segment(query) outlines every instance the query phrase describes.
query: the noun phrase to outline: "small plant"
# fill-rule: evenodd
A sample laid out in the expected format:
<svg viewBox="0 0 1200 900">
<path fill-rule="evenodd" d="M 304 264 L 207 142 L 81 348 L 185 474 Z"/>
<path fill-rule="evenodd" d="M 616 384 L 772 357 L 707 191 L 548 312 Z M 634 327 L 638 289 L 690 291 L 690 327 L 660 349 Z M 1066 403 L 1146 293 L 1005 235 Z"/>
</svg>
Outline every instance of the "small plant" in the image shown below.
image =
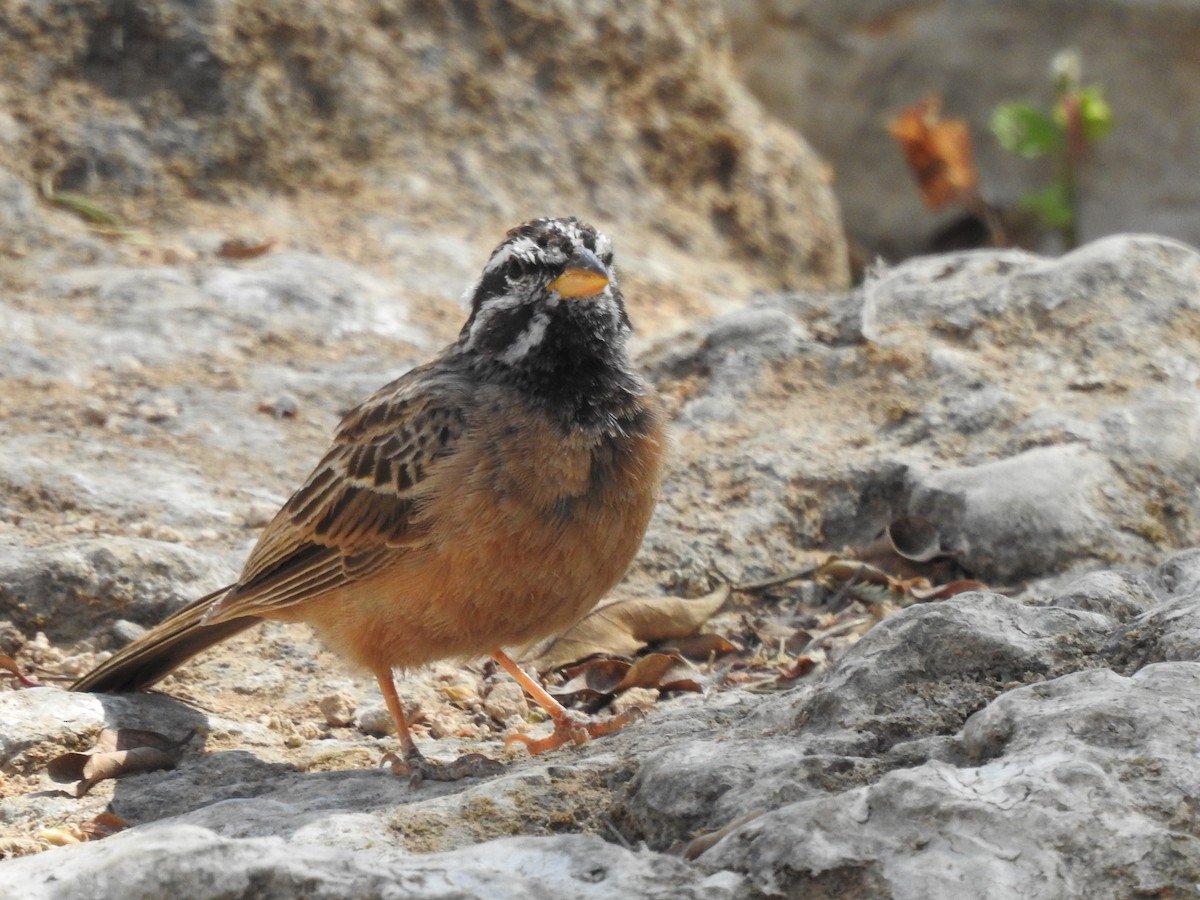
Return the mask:
<svg viewBox="0 0 1200 900">
<path fill-rule="evenodd" d="M 1047 228 L 1058 231 L 1066 249 L 1077 247 L 1078 197 L 1078 168 L 1089 147 L 1109 132 L 1113 124 L 1112 113 L 1099 86 L 1082 84 L 1080 56 L 1074 50 L 1059 52 L 1051 65 L 1056 99 L 1048 114 L 1028 103 L 1006 103 L 997 107 L 992 116 L 991 127 L 1000 143 L 1009 151 L 1027 158 L 1053 157 L 1056 162 L 1055 180 L 1047 188 L 1023 196 L 1021 205 L 1038 217 Z"/>
</svg>

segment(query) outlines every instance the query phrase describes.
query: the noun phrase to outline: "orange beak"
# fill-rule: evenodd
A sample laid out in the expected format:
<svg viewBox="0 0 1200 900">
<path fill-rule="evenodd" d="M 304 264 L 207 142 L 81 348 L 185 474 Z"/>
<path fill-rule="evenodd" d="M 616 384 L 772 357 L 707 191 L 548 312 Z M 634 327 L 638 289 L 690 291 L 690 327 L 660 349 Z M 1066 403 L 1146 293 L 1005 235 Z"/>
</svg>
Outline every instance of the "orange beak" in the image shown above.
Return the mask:
<svg viewBox="0 0 1200 900">
<path fill-rule="evenodd" d="M 601 261 L 591 252 L 585 249 L 580 249 L 567 264 L 563 272 L 548 285 L 549 289 L 566 298 L 591 297 L 603 291 L 609 282 L 607 270 Z"/>
</svg>

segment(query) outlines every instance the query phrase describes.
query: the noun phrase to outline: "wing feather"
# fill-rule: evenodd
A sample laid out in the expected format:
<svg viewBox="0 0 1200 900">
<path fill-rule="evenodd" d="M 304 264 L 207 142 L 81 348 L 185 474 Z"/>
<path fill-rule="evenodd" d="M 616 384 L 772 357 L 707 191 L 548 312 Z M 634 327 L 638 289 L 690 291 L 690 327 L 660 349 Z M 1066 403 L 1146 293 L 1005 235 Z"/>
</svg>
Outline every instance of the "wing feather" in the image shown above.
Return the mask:
<svg viewBox="0 0 1200 900">
<path fill-rule="evenodd" d="M 438 490 L 444 461 L 455 453 L 466 424 L 462 404 L 467 395 L 462 380 L 429 378 L 429 366 L 421 366 L 379 391 L 343 419 L 332 446 L 302 487 L 289 499 L 265 529 L 246 564 L 239 582 L 209 610 L 206 623 L 250 615 L 262 616 L 303 602 L 372 574 L 424 541 L 432 523 L 421 511 L 431 495 Z"/>
</svg>

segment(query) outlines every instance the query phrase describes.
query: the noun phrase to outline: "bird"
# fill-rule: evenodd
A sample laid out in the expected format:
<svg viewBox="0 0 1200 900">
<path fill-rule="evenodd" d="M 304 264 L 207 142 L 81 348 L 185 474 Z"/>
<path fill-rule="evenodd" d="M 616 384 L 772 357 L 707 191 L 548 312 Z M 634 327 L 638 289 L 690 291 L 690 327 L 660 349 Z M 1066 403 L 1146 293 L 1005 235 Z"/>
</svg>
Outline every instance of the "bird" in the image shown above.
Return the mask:
<svg viewBox="0 0 1200 900">
<path fill-rule="evenodd" d="M 589 612 L 623 577 L 637 552 L 656 506 L 668 441 L 665 409 L 655 389 L 633 364 L 627 347 L 632 328 L 616 273 L 611 239 L 576 217 L 545 217 L 509 229 L 469 291 L 470 313 L 456 340 L 431 359 L 384 386 L 345 415 L 326 454 L 261 532 L 236 582 L 184 606 L 76 681 L 70 690 L 107 693 L 146 690 L 201 651 L 265 620 L 308 623 L 331 649 L 376 678 L 399 737 L 402 756 L 392 755 L 394 771 L 431 771 L 417 747 L 396 690 L 394 674 L 438 660 L 492 658 L 549 714 L 554 732 L 539 740 L 523 734 L 510 737 L 535 754 L 609 733 L 628 723 L 628 713 L 605 721 L 582 717 L 564 708 L 507 652 L 565 630 Z"/>
</svg>

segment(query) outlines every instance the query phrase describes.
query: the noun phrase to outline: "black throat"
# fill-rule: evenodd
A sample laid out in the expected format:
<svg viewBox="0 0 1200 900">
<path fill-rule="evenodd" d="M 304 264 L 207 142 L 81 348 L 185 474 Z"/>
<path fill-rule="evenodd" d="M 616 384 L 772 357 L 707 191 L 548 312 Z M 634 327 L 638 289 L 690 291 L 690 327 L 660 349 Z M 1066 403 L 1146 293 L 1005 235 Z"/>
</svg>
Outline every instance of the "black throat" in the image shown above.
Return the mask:
<svg viewBox="0 0 1200 900">
<path fill-rule="evenodd" d="M 512 385 L 566 429 L 578 427 L 618 430 L 646 392 L 645 382 L 632 368 L 625 350 L 626 331 L 620 323 L 598 316 L 592 318 L 560 308 L 547 324 L 543 338 L 525 354 L 514 360 L 505 360 L 502 354 L 486 354 L 471 361 L 479 376 L 490 382 Z M 516 328 L 508 338 L 515 337 Z"/>
</svg>

